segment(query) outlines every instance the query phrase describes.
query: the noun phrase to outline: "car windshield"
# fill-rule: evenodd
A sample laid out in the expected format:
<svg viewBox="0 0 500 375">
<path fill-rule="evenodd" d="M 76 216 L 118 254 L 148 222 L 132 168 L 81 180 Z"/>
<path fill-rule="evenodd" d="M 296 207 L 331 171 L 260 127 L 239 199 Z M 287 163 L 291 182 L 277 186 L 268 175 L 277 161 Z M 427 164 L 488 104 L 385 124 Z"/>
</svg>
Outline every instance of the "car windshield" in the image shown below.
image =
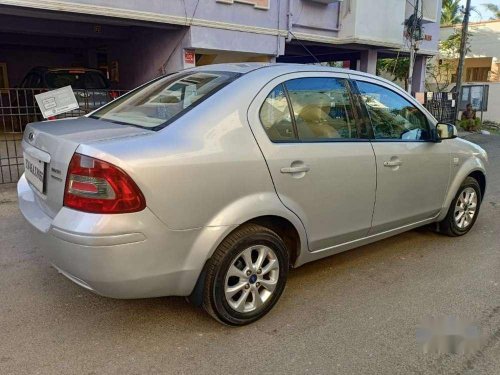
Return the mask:
<svg viewBox="0 0 500 375">
<path fill-rule="evenodd" d="M 70 86 L 74 89 L 107 89 L 107 84 L 105 79 L 101 73 L 93 71 L 74 70 L 63 71 L 53 71 L 46 73 L 46 81 L 49 88 L 59 88 L 67 86 Z"/>
<path fill-rule="evenodd" d="M 189 73 L 181 73 L 164 77 L 154 81 L 114 101 L 110 104 L 93 113 L 90 117 L 128 125 L 132 125 L 154 130 L 158 130 L 185 113 L 239 76 L 238 74 L 229 72 L 193 72 Z"/>
</svg>

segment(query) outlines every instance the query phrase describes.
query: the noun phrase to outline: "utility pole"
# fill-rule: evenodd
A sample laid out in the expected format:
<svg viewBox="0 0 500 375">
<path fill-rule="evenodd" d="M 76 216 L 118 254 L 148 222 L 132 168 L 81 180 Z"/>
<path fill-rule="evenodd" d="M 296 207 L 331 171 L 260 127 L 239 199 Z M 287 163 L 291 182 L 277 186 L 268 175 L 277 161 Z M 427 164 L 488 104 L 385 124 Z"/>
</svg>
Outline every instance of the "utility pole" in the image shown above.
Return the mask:
<svg viewBox="0 0 500 375">
<path fill-rule="evenodd" d="M 457 71 L 457 75 L 456 90 L 457 96 L 455 114 L 455 123 L 458 119 L 459 111 L 459 106 L 461 101 L 461 97 L 462 79 L 465 60 L 467 49 L 467 43 L 469 22 L 471 6 L 471 0 L 467 0 L 462 26 L 462 31 L 460 49 L 460 57 L 458 66 Z"/>
<path fill-rule="evenodd" d="M 407 30 L 410 40 L 410 63 L 409 68 L 408 83 L 407 88 L 410 95 L 412 94 L 412 87 L 413 75 L 414 69 L 415 55 L 417 48 L 417 40 L 416 33 L 418 25 L 419 0 L 415 0 L 414 12 L 413 17 L 412 24 L 408 26 L 408 30 Z"/>
</svg>

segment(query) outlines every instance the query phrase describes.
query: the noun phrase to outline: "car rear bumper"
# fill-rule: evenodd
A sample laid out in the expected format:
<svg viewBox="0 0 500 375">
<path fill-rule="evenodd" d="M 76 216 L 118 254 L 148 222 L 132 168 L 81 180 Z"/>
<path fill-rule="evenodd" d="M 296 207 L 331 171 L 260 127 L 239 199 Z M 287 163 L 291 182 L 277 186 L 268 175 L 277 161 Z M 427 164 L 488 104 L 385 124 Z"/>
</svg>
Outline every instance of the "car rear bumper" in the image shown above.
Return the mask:
<svg viewBox="0 0 500 375">
<path fill-rule="evenodd" d="M 33 191 L 23 175 L 18 184 L 19 207 L 24 217 L 36 230 L 37 239 L 44 254 L 61 273 L 78 284 L 101 295 L 116 298 L 139 298 L 175 295 L 189 295 L 194 287 L 205 261 L 207 254 L 193 254 L 194 245 L 198 242 L 202 229 L 178 231 L 169 230 L 148 208 L 134 214 L 105 215 L 85 213 L 63 207 L 54 218 L 46 215 L 39 205 Z"/>
</svg>

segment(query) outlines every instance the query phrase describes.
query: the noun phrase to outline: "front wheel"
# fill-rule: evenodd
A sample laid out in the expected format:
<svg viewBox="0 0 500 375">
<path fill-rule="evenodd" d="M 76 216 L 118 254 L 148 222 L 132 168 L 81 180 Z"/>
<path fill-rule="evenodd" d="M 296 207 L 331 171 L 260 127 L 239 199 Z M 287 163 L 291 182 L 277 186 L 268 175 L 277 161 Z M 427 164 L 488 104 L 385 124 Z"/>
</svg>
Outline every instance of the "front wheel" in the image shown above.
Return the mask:
<svg viewBox="0 0 500 375">
<path fill-rule="evenodd" d="M 455 197 L 451 203 L 448 213 L 445 219 L 439 223 L 439 231 L 444 234 L 455 237 L 464 235 L 470 231 L 476 221 L 479 211 L 482 199 L 480 186 L 476 179 L 471 177 L 467 177 L 460 187 Z"/>
<path fill-rule="evenodd" d="M 238 326 L 251 323 L 259 319 L 269 312 L 279 299 L 285 287 L 289 265 L 288 254 L 284 242 L 276 233 L 269 229 L 255 224 L 247 224 L 238 229 L 227 237 L 217 249 L 207 265 L 207 270 L 203 294 L 203 307 L 208 313 L 221 322 L 229 325 Z"/>
</svg>

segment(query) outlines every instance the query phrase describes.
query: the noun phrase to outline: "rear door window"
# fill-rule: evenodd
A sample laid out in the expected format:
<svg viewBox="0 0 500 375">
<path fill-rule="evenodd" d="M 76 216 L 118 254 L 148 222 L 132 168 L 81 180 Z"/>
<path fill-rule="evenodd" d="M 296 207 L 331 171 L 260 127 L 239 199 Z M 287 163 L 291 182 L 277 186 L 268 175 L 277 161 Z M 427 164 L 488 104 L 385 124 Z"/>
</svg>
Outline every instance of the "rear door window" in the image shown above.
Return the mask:
<svg viewBox="0 0 500 375">
<path fill-rule="evenodd" d="M 354 105 L 349 90 L 347 80 L 337 78 L 319 77 L 317 78 L 304 78 L 294 79 L 286 82 L 285 86 L 289 96 L 293 113 L 296 123 L 299 139 L 305 141 L 337 140 L 342 139 L 357 139 L 359 136 L 354 114 Z"/>
<path fill-rule="evenodd" d="M 273 89 L 264 102 L 260 110 L 260 120 L 267 134 L 271 141 L 276 142 L 293 141 L 297 140 L 297 135 L 295 131 L 288 101 L 285 92 L 284 86 L 280 84 Z"/>
</svg>

